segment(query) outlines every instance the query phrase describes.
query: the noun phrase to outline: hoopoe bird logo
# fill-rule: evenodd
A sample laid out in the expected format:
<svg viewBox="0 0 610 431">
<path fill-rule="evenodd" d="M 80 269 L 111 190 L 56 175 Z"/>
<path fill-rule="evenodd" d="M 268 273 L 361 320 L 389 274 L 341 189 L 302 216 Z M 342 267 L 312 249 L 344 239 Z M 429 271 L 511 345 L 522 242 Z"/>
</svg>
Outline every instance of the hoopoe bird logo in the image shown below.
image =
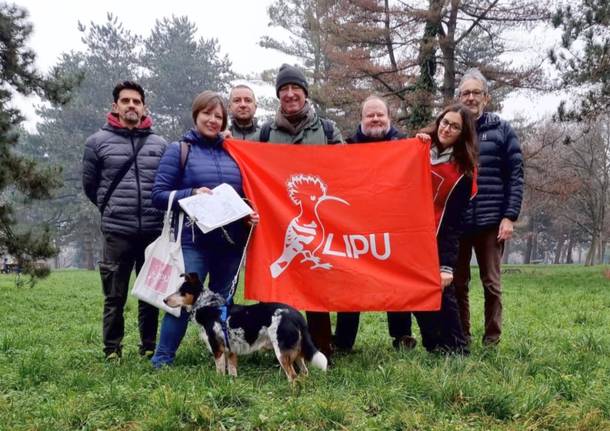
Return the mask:
<svg viewBox="0 0 610 431">
<path fill-rule="evenodd" d="M 321 261 L 320 257 L 315 254 L 325 241 L 325 231 L 324 226 L 318 215 L 318 209 L 321 203 L 330 200 L 337 201 L 349 206 L 347 201 L 334 196 L 327 195 L 327 185 L 318 177 L 313 175 L 295 174 L 290 177 L 286 184 L 289 196 L 294 205 L 299 206 L 299 214 L 290 221 L 286 230 L 282 255 L 270 265 L 270 271 L 273 278 L 279 277 L 287 268 L 296 256 L 301 256 L 300 263 L 308 262 L 312 263 L 310 269 L 330 269 L 333 265 Z"/>
</svg>

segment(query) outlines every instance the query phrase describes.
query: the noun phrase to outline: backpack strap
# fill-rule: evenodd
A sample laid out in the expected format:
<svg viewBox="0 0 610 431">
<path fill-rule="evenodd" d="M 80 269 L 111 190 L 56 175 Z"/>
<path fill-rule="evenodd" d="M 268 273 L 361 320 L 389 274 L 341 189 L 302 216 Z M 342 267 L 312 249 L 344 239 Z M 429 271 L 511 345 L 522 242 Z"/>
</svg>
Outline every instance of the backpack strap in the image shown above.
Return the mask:
<svg viewBox="0 0 610 431">
<path fill-rule="evenodd" d="M 109 201 L 116 188 L 121 181 L 129 170 L 131 166 L 136 159 L 138 154 L 143 147 L 149 135 L 138 138 L 137 144 L 135 145 L 133 154 L 124 163 L 119 169 L 116 175 L 113 179 L 107 190 L 105 195 L 99 208 L 100 213 L 103 215 Z"/>
<path fill-rule="evenodd" d="M 180 168 L 181 176 L 184 172 L 184 171 L 188 157 L 190 153 L 191 148 L 191 144 L 187 142 L 183 141 L 180 141 Z"/>
<path fill-rule="evenodd" d="M 334 127 L 333 122 L 327 119 L 321 118 L 321 121 L 324 132 L 327 142 L 328 143 L 334 143 L 332 141 L 334 134 Z"/>
</svg>

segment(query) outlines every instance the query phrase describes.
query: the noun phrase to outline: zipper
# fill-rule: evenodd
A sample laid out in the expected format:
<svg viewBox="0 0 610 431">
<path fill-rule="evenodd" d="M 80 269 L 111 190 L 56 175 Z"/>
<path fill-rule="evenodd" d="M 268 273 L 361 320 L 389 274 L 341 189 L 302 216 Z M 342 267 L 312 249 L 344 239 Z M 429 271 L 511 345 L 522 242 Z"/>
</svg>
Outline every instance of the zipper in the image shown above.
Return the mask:
<svg viewBox="0 0 610 431">
<path fill-rule="evenodd" d="M 140 233 L 142 229 L 142 222 L 141 218 L 142 216 L 141 189 L 139 173 L 137 154 L 134 160 L 134 170 L 136 179 L 137 199 L 137 211 L 138 229 L 138 233 Z M 135 146 L 133 138 L 133 134 L 131 134 L 130 137 L 132 148 L 133 153 L 135 154 Z"/>
</svg>

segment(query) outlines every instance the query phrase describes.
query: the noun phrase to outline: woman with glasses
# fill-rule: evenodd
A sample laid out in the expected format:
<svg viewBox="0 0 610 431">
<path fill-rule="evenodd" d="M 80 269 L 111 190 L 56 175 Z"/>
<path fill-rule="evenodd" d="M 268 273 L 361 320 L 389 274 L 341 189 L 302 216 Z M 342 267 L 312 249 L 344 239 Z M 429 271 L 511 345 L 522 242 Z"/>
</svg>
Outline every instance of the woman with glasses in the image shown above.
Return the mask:
<svg viewBox="0 0 610 431">
<path fill-rule="evenodd" d="M 477 161 L 475 125 L 471 112 L 464 105 L 456 104 L 447 107 L 439 114 L 434 123 L 420 132 L 417 136 L 431 143 L 430 153 L 438 250 L 439 254 L 441 286 L 443 290 L 441 309 L 436 312 L 415 312 L 422 336 L 422 343 L 427 350 L 449 353 L 468 353 L 467 342 L 462 330 L 453 282 L 453 269 L 457 259 L 461 217 L 469 202 L 476 192 L 476 165 Z"/>
</svg>

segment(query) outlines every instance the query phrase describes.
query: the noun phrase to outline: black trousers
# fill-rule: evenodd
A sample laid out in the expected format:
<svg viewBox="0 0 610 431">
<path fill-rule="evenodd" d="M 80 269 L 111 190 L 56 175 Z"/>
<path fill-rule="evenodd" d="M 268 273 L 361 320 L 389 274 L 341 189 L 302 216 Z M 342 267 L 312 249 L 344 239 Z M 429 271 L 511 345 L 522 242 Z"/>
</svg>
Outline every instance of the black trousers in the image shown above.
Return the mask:
<svg viewBox="0 0 610 431">
<path fill-rule="evenodd" d="M 444 289 L 442 295 L 442 302 L 440 311 L 422 312 L 414 312 L 421 333 L 423 346 L 430 352 L 435 351 L 449 353 L 455 353 L 468 354 L 469 352 L 467 339 L 463 331 L 460 316 L 459 308 L 455 292 L 455 287 L 452 283 Z"/>
<path fill-rule="evenodd" d="M 355 343 L 359 325 L 359 320 L 360 312 L 338 312 L 334 339 L 334 343 L 337 348 L 348 350 L 352 348 Z M 389 333 L 392 338 L 400 338 L 404 336 L 411 336 L 411 312 L 387 312 L 388 325 Z"/>
<path fill-rule="evenodd" d="M 114 352 L 121 353 L 124 334 L 124 307 L 127 300 L 130 276 L 135 265 L 136 275 L 144 263 L 144 249 L 159 236 L 160 232 L 127 236 L 107 233 L 104 234 L 103 259 L 99 264 L 104 296 L 103 321 L 103 334 L 104 352 L 108 354 Z M 154 352 L 156 345 L 156 337 L 158 321 L 158 308 L 139 300 L 138 311 L 138 323 L 141 343 L 139 349 L 141 354 L 149 350 Z"/>
</svg>

